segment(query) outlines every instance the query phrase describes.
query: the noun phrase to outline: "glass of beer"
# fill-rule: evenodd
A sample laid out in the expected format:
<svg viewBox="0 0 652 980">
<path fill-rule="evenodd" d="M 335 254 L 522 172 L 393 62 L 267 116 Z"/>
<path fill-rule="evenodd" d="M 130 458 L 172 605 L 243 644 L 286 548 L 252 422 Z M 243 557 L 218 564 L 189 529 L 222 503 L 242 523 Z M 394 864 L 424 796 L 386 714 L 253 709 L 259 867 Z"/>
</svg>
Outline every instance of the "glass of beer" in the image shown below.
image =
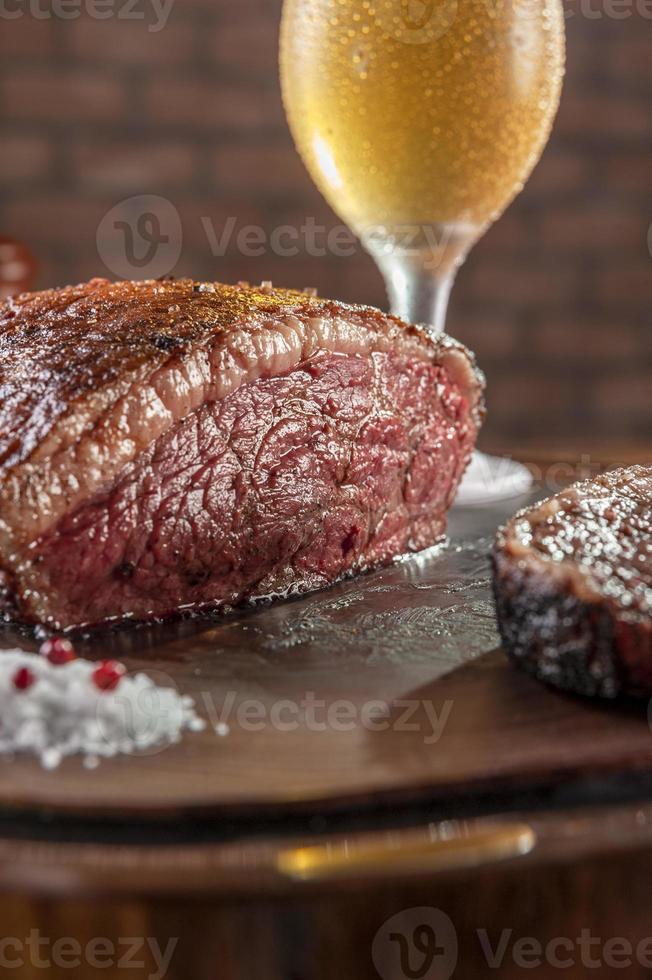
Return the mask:
<svg viewBox="0 0 652 980">
<path fill-rule="evenodd" d="M 349 225 L 375 259 L 385 279 L 393 313 L 443 331 L 451 285 L 470 248 L 521 191 L 547 141 L 559 101 L 564 69 L 564 16 L 562 0 L 285 0 L 281 30 L 281 77 L 285 107 L 296 145 L 318 187 L 337 214 Z"/>
</svg>

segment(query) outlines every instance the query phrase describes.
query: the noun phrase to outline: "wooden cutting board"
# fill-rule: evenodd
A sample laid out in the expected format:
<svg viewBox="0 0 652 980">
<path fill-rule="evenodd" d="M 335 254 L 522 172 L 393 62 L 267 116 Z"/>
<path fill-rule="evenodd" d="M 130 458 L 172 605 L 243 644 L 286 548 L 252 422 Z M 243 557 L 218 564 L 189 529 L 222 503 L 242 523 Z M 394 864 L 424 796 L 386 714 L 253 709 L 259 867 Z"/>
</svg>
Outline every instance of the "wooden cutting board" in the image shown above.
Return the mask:
<svg viewBox="0 0 652 980">
<path fill-rule="evenodd" d="M 86 770 L 78 758 L 67 760 L 54 772 L 43 771 L 33 758 L 0 759 L 0 807 L 27 812 L 53 812 L 88 818 L 173 818 L 227 814 L 246 816 L 357 809 L 380 802 L 402 804 L 516 791 L 615 777 L 620 788 L 652 768 L 652 737 L 646 704 L 601 704 L 561 695 L 511 668 L 499 648 L 493 612 L 487 554 L 497 525 L 525 501 L 516 500 L 499 507 L 459 510 L 452 517 L 450 546 L 307 597 L 217 621 L 100 632 L 78 642 L 79 652 L 90 656 L 119 656 L 133 669 L 148 669 L 158 681 L 192 695 L 209 724 L 203 733 L 186 735 L 181 743 L 150 754 L 104 762 L 95 770 Z M 0 646 L 35 649 L 34 641 L 6 628 L 0 635 Z M 217 734 L 214 725 L 228 724 L 228 734 Z"/>
</svg>

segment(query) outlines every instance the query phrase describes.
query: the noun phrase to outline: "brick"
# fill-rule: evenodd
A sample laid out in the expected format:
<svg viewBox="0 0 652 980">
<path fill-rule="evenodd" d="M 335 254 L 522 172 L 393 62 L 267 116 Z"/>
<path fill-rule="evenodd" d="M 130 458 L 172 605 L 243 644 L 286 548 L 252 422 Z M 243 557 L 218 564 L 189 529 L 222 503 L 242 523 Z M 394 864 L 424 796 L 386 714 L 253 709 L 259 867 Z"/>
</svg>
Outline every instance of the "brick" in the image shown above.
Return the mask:
<svg viewBox="0 0 652 980">
<path fill-rule="evenodd" d="M 236 5 L 227 0 L 222 0 L 220 7 L 221 22 L 237 25 L 250 25 L 257 20 L 265 19 L 275 24 L 279 24 L 284 0 L 239 0 Z"/>
<path fill-rule="evenodd" d="M 216 259 L 210 256 L 207 250 L 202 248 L 195 250 L 186 246 L 184 239 L 184 246 L 179 263 L 175 271 L 176 275 L 230 283 L 236 282 L 244 277 L 242 270 L 242 260 L 235 261 L 231 258 L 227 257 Z"/>
<path fill-rule="evenodd" d="M 183 5 L 184 15 L 195 18 L 198 14 L 202 19 L 203 24 L 207 21 L 211 23 L 219 17 L 220 11 L 224 8 L 231 8 L 235 10 L 239 5 L 239 0 L 237 4 L 232 2 L 232 0 L 183 0 Z"/>
<path fill-rule="evenodd" d="M 652 79 L 652 59 L 650 55 L 650 32 L 652 32 L 652 21 L 647 21 L 645 28 L 639 37 L 631 37 L 623 38 L 617 45 L 611 45 L 608 55 L 608 67 L 614 80 L 626 79 L 639 84 L 648 84 Z"/>
<path fill-rule="evenodd" d="M 25 20 L 0 27 L 2 122 L 0 130 L 1 231 L 25 241 L 40 259 L 39 286 L 57 285 L 105 272 L 95 250 L 95 230 L 107 210 L 124 196 L 159 190 L 173 202 L 182 216 L 184 241 L 177 274 L 316 286 L 322 294 L 387 307 L 382 279 L 372 260 L 358 244 L 350 257 L 305 255 L 284 257 L 266 250 L 261 257 L 243 256 L 235 238 L 224 256 L 213 255 L 200 217 L 209 218 L 218 235 L 229 216 L 269 232 L 281 224 L 300 228 L 308 215 L 330 230 L 341 223 L 316 190 L 291 146 L 281 105 L 276 66 L 280 0 L 185 0 L 174 4 L 168 26 L 156 34 L 137 21 L 79 19 L 65 24 Z M 595 20 L 581 14 L 583 0 L 564 0 L 576 10 L 568 25 L 568 71 L 559 119 L 549 145 L 524 192 L 474 249 L 453 293 L 448 330 L 475 349 L 489 380 L 489 412 L 484 439 L 508 448 L 526 440 L 569 445 L 574 453 L 607 437 L 614 442 L 649 436 L 649 366 L 652 347 L 649 313 L 652 262 L 645 245 L 647 222 L 652 219 L 649 145 L 652 131 L 648 32 L 652 24 L 638 16 L 622 21 L 604 15 Z"/>
<path fill-rule="evenodd" d="M 350 236 L 347 241 L 347 255 L 329 251 L 331 243 L 325 230 L 315 237 L 314 245 L 308 248 L 305 235 L 301 229 L 302 221 L 293 224 L 288 218 L 278 222 L 271 220 L 264 210 L 256 212 L 250 203 L 229 199 L 226 204 L 209 206 L 201 210 L 188 204 L 179 206 L 184 230 L 184 246 L 213 257 L 215 263 L 251 264 L 262 270 L 265 266 L 281 268 L 284 277 L 297 275 L 297 270 L 304 266 L 324 273 L 333 283 L 338 276 L 334 295 L 343 295 L 351 265 L 366 261 L 359 245 Z M 352 288 L 360 290 L 361 283 L 352 281 Z M 380 277 L 374 269 L 373 278 L 377 283 Z M 262 278 L 270 278 L 262 273 Z"/>
<path fill-rule="evenodd" d="M 95 252 L 95 237 L 99 223 L 106 212 L 115 202 L 84 199 L 77 194 L 64 194 L 40 193 L 27 196 L 14 195 L 4 208 L 3 233 L 22 238 L 27 244 L 52 245 L 55 249 L 63 244 L 81 252 L 90 250 Z"/>
<path fill-rule="evenodd" d="M 336 261 L 324 262 L 308 257 L 285 258 L 273 255 L 267 255 L 262 259 L 244 263 L 239 267 L 250 270 L 243 277 L 255 281 L 268 278 L 278 286 L 300 289 L 307 287 L 317 288 L 318 293 L 326 297 L 338 296 L 338 265 Z"/>
<path fill-rule="evenodd" d="M 270 79 L 278 71 L 278 22 L 273 10 L 256 5 L 257 10 L 250 10 L 249 15 L 242 16 L 242 11 L 237 19 L 224 17 L 214 30 L 214 38 L 212 44 L 212 53 L 217 67 L 236 76 L 241 75 Z"/>
<path fill-rule="evenodd" d="M 599 94 L 592 90 L 580 91 L 569 90 L 562 99 L 560 110 L 557 121 L 558 132 L 575 138 L 594 137 L 607 141 L 612 140 L 625 140 L 648 139 L 652 136 L 652 116 L 646 103 L 641 99 L 633 96 L 621 97 L 615 95 Z"/>
<path fill-rule="evenodd" d="M 12 72 L 0 81 L 0 97 L 7 118 L 76 123 L 80 121 L 97 121 L 119 120 L 126 106 L 126 93 L 120 81 L 104 75 L 85 71 L 65 70 L 27 70 L 21 69 Z"/>
<path fill-rule="evenodd" d="M 247 28 L 252 32 L 260 22 L 267 24 L 274 34 L 278 34 L 284 0 L 240 0 L 236 3 L 229 0 L 189 0 L 190 3 L 194 2 L 199 10 L 206 9 L 211 12 L 215 20 L 220 26 L 226 26 L 230 28 Z"/>
<path fill-rule="evenodd" d="M 0 155 L 0 180 L 21 182 L 27 180 L 42 179 L 46 177 L 50 170 L 54 156 L 53 148 L 48 140 L 44 137 L 25 135 L 5 135 L 0 133 L 0 144 L 2 148 Z"/>
<path fill-rule="evenodd" d="M 530 344 L 532 339 L 530 329 L 526 334 L 514 317 L 507 317 L 485 312 L 470 315 L 458 309 L 457 298 L 454 290 L 448 318 L 447 330 L 468 346 L 475 352 L 482 367 L 488 369 L 490 365 L 500 365 L 503 358 L 514 358 L 520 351 L 525 340 Z"/>
<path fill-rule="evenodd" d="M 563 0 L 568 17 L 567 22 L 567 33 L 571 47 L 577 38 L 586 38 L 599 50 L 606 51 L 614 42 L 619 43 L 628 36 L 639 34 L 650 24 L 650 15 L 652 8 L 648 0 Z"/>
<path fill-rule="evenodd" d="M 476 247 L 475 255 L 481 252 L 491 253 L 502 252 L 518 255 L 522 255 L 524 249 L 528 244 L 531 233 L 523 213 L 516 207 L 511 207 L 491 226 Z"/>
<path fill-rule="evenodd" d="M 304 234 L 310 234 L 316 238 L 326 238 L 330 234 L 336 235 L 339 231 L 346 228 L 342 221 L 328 205 L 314 185 L 309 180 L 308 184 L 301 184 L 291 198 L 279 200 L 276 195 L 275 189 L 271 189 L 268 200 L 260 202 L 275 223 L 288 225 L 300 229 L 309 224 L 309 228 Z M 310 230 L 310 226 L 314 226 L 316 230 L 314 233 Z M 352 233 L 348 231 L 349 237 L 354 238 Z M 357 247 L 362 252 L 362 245 Z"/>
<path fill-rule="evenodd" d="M 528 405 L 527 424 L 532 425 L 538 416 L 553 430 L 562 427 L 577 399 L 578 386 L 574 378 L 556 376 L 549 373 L 542 377 L 522 372 L 512 372 L 504 374 L 492 384 L 490 376 L 487 392 L 487 404 L 489 415 L 493 414 L 499 418 L 516 420 L 524 415 L 524 407 Z"/>
<path fill-rule="evenodd" d="M 565 87 L 572 87 L 576 84 L 584 84 L 591 76 L 600 60 L 599 48 L 593 35 L 581 33 L 584 25 L 571 24 L 568 27 L 567 34 Z"/>
<path fill-rule="evenodd" d="M 72 151 L 72 172 L 80 183 L 96 187 L 135 193 L 149 193 L 153 187 L 165 187 L 186 184 L 192 180 L 196 169 L 196 154 L 193 147 L 185 143 L 161 142 L 151 142 L 136 144 L 132 142 L 98 141 L 77 144 Z"/>
<path fill-rule="evenodd" d="M 38 20 L 24 12 L 20 18 L 0 21 L 0 56 L 5 63 L 8 58 L 15 60 L 22 58 L 28 59 L 45 57 L 54 53 L 56 46 L 56 37 L 55 22 L 52 18 L 45 20 Z M 7 9 L 12 9 L 10 4 Z"/>
<path fill-rule="evenodd" d="M 53 254 L 42 247 L 36 250 L 37 271 L 34 289 L 46 289 L 62 287 L 71 283 L 82 281 L 82 276 L 78 275 L 75 262 L 59 254 Z"/>
<path fill-rule="evenodd" d="M 265 208 L 254 203 L 250 197 L 225 196 L 221 195 L 216 198 L 206 198 L 178 201 L 177 206 L 181 215 L 184 235 L 184 246 L 199 252 L 205 252 L 208 260 L 218 261 L 223 257 L 213 253 L 225 247 L 228 255 L 238 257 L 238 232 L 246 226 L 258 226 L 269 229 L 271 224 L 269 215 Z"/>
<path fill-rule="evenodd" d="M 181 275 L 200 276 L 231 283 L 241 280 L 257 283 L 270 279 L 275 285 L 296 288 L 307 286 L 314 286 L 325 296 L 336 295 L 336 269 L 332 264 L 306 259 L 285 259 L 269 254 L 252 258 L 236 255 L 228 255 L 214 260 L 203 250 L 194 252 L 185 249 L 176 273 Z"/>
<path fill-rule="evenodd" d="M 504 311 L 542 308 L 569 303 L 572 299 L 576 284 L 577 270 L 570 265 L 523 263 L 518 264 L 512 261 L 498 261 L 491 257 L 478 261 L 472 256 L 468 269 L 461 272 L 457 288 L 469 290 L 486 304 L 492 304 Z"/>
<path fill-rule="evenodd" d="M 133 64 L 147 66 L 172 66 L 191 62 L 195 38 L 195 27 L 189 20 L 175 16 L 174 10 L 168 22 L 159 30 L 155 30 L 158 22 L 149 5 L 142 5 L 137 9 L 142 13 L 149 12 L 148 19 L 142 21 L 116 18 L 104 20 L 96 20 L 86 16 L 70 23 L 67 27 L 68 42 L 75 58 L 91 60 L 95 65 L 107 64 L 111 66 L 123 64 Z"/>
<path fill-rule="evenodd" d="M 638 377 L 629 372 L 616 375 L 610 374 L 603 379 L 597 381 L 594 387 L 594 402 L 596 411 L 602 418 L 639 419 L 649 426 L 650 410 L 650 382 L 647 372 L 641 373 Z"/>
<path fill-rule="evenodd" d="M 383 281 L 371 258 L 361 252 L 353 259 L 343 260 L 336 265 L 333 270 L 333 280 L 330 294 L 347 302 L 368 304 L 384 310 L 389 310 L 389 303 Z M 319 289 L 319 283 L 315 283 Z"/>
<path fill-rule="evenodd" d="M 579 315 L 546 320 L 531 331 L 531 349 L 551 362 L 572 363 L 575 367 L 582 367 L 591 372 L 596 371 L 596 365 L 610 365 L 614 363 L 635 363 L 645 350 L 652 346 L 652 340 L 647 329 L 618 319 L 583 318 Z"/>
<path fill-rule="evenodd" d="M 98 276 L 111 279 L 115 279 L 116 275 L 114 271 L 106 266 L 98 254 L 94 237 L 85 252 L 81 253 L 74 253 L 74 268 L 67 270 L 69 280 L 76 282 L 83 282 Z"/>
<path fill-rule="evenodd" d="M 579 206 L 570 206 L 546 212 L 542 220 L 542 232 L 546 243 L 551 246 L 569 250 L 586 252 L 599 251 L 610 251 L 614 249 L 646 249 L 649 219 L 636 210 L 588 204 Z"/>
<path fill-rule="evenodd" d="M 598 300 L 616 309 L 626 309 L 630 312 L 634 310 L 649 320 L 650 300 L 652 293 L 652 260 L 649 256 L 623 266 L 612 262 L 596 276 L 596 295 Z"/>
<path fill-rule="evenodd" d="M 261 193 L 269 195 L 281 193 L 288 194 L 293 196 L 312 186 L 312 182 L 296 151 L 289 139 L 281 145 L 249 144 L 226 144 L 217 149 L 214 155 L 214 169 L 218 185 L 227 190 L 241 190 L 246 187 L 255 195 Z"/>
<path fill-rule="evenodd" d="M 553 143 L 545 152 L 540 163 L 536 166 L 527 185 L 527 194 L 529 199 L 534 200 L 538 195 L 557 196 L 570 193 L 576 194 L 586 187 L 589 173 L 588 159 L 578 151 L 563 150 L 556 145 L 553 138 Z"/>
<path fill-rule="evenodd" d="M 649 200 L 652 192 L 652 167 L 649 150 L 646 148 L 640 152 L 623 153 L 610 155 L 603 155 L 600 161 L 600 167 L 604 182 L 608 184 L 612 195 L 615 190 L 619 194 L 643 195 L 644 199 Z"/>
<path fill-rule="evenodd" d="M 213 133 L 223 130 L 238 132 L 259 132 L 284 126 L 284 115 L 279 91 L 275 88 L 250 85 L 225 84 L 214 79 L 200 77 L 171 79 L 166 77 L 159 79 L 149 78 L 144 87 L 144 110 L 150 123 L 179 126 L 197 131 L 208 131 Z"/>
</svg>

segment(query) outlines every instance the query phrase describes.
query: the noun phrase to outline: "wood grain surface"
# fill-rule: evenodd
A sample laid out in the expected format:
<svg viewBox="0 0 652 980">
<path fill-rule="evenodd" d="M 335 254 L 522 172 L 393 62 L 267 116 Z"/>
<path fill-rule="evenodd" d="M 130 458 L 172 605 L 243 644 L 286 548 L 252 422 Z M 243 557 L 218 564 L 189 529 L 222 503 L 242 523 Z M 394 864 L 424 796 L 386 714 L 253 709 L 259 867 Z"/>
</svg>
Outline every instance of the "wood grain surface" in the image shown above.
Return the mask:
<svg viewBox="0 0 652 980">
<path fill-rule="evenodd" d="M 651 944 L 649 879 L 652 872 L 652 805 L 611 808 L 582 808 L 555 814 L 519 813 L 514 819 L 530 828 L 537 844 L 526 854 L 434 869 L 426 863 L 398 873 L 382 866 L 379 872 L 281 882 L 279 857 L 301 841 L 237 841 L 220 846 L 136 847 L 76 843 L 70 846 L 5 842 L 0 848 L 0 974 L 27 980 L 43 977 L 167 978 L 174 980 L 398 980 L 473 980 L 493 976 L 515 980 L 526 977 L 647 977 Z M 387 853 L 408 841 L 463 838 L 496 821 L 445 822 L 410 830 L 329 836 L 328 847 L 346 847 L 354 857 L 359 848 L 380 844 Z M 419 926 L 433 927 L 437 941 L 437 956 L 430 961 L 418 944 Z M 253 883 L 248 892 L 238 890 L 229 871 L 248 867 Z M 396 957 L 397 936 L 402 936 L 412 970 L 402 969 Z M 187 883 L 194 867 L 195 889 L 179 889 L 175 874 Z M 98 939 L 103 942 L 101 966 L 95 957 Z M 130 867 L 140 875 L 140 887 L 134 888 L 135 875 L 124 871 Z M 161 972 L 160 952 L 172 954 Z"/>
<path fill-rule="evenodd" d="M 116 655 L 197 696 L 203 714 L 215 721 L 230 696 L 229 735 L 220 737 L 211 729 L 153 755 L 119 760 L 87 773 L 75 759 L 50 774 L 25 758 L 0 762 L 0 974 L 24 980 L 77 978 L 199 980 L 455 980 L 581 977 L 647 977 L 652 917 L 652 743 L 646 703 L 592 703 L 554 692 L 509 667 L 497 644 L 485 557 L 495 527 L 520 501 L 500 509 L 459 511 L 452 516 L 450 549 L 308 597 L 214 623 L 198 622 L 99 634 L 77 640 L 83 654 Z M 308 693 L 326 705 L 315 722 L 289 726 L 271 715 L 275 704 L 297 704 Z M 433 922 L 438 943 L 434 960 L 420 952 L 419 939 Z M 34 638 L 5 630 L 0 645 L 35 648 Z M 383 702 L 376 726 L 360 723 L 371 701 Z M 237 714 L 242 704 L 258 706 L 251 716 Z M 410 958 L 396 960 L 399 944 Z M 339 702 L 342 715 L 327 715 Z"/>
<path fill-rule="evenodd" d="M 603 704 L 560 695 L 513 670 L 499 650 L 490 591 L 487 554 L 497 524 L 518 502 L 499 507 L 456 512 L 449 547 L 339 585 L 327 591 L 237 616 L 216 624 L 200 622 L 101 633 L 78 640 L 81 653 L 121 656 L 133 670 L 145 668 L 156 680 L 193 696 L 208 725 L 202 734 L 187 734 L 181 743 L 151 753 L 108 761 L 89 772 L 76 757 L 49 773 L 28 756 L 0 761 L 0 806 L 28 812 L 56 812 L 84 818 L 170 819 L 292 814 L 436 800 L 597 777 L 652 769 L 652 736 L 645 704 Z M 24 638 L 5 632 L 2 643 L 25 643 Z M 215 732 L 220 723 L 228 725 L 228 735 Z"/>
</svg>

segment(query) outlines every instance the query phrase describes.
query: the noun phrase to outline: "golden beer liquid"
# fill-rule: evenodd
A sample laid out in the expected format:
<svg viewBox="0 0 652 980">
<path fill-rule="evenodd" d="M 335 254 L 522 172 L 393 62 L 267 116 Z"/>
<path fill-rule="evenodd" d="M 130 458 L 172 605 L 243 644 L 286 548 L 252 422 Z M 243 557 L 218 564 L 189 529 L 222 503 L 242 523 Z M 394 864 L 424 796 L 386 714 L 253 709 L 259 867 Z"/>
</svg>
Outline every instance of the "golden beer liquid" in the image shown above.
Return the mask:
<svg viewBox="0 0 652 980">
<path fill-rule="evenodd" d="M 558 104 L 564 68 L 564 14 L 560 0 L 286 0 L 282 24 L 281 65 L 284 101 L 297 146 L 320 190 L 342 219 L 361 234 L 371 226 L 397 227 L 407 224 L 445 225 L 452 223 L 481 230 L 496 218 L 522 188 L 546 143 Z"/>
</svg>

